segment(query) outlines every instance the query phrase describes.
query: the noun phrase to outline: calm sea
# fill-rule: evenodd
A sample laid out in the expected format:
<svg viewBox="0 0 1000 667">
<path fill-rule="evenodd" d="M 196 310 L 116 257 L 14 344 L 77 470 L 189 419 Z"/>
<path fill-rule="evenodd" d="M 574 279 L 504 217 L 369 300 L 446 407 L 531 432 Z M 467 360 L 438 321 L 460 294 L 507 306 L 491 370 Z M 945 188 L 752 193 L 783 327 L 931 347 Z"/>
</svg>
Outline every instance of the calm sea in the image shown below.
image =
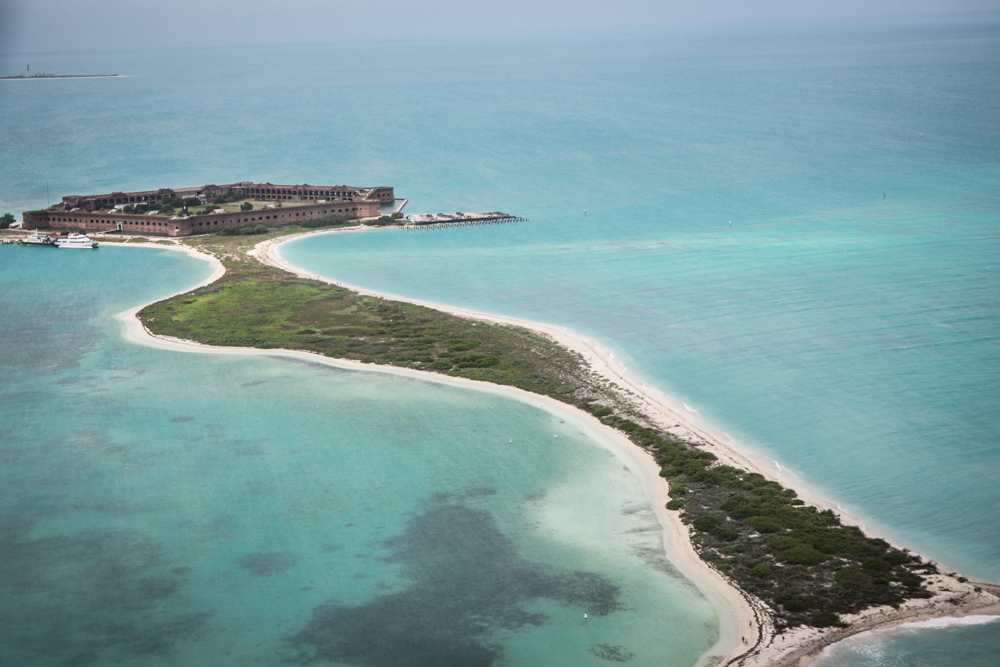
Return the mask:
<svg viewBox="0 0 1000 667">
<path fill-rule="evenodd" d="M 0 663 L 7 665 L 206 665 L 345 664 L 375 666 L 602 665 L 607 659 L 628 658 L 636 664 L 690 666 L 719 636 L 715 610 L 663 555 L 661 531 L 636 474 L 580 422 L 492 393 L 272 356 L 206 355 L 152 349 L 126 341 L 115 312 L 175 292 L 209 275 L 209 265 L 176 252 L 108 247 L 87 253 L 7 246 L 0 248 L 0 323 L 2 388 L 0 396 Z"/>
<path fill-rule="evenodd" d="M 683 400 L 735 439 L 887 536 L 974 576 L 1000 580 L 1000 499 L 995 480 L 1000 467 L 1000 125 L 1000 21 L 982 20 L 718 34 L 693 34 L 604 41 L 399 43 L 344 47 L 308 46 L 29 56 L 34 68 L 47 71 L 116 71 L 130 75 L 119 79 L 0 82 L 0 209 L 23 210 L 63 194 L 243 180 L 394 185 L 412 212 L 503 210 L 531 218 L 531 223 L 493 228 L 327 235 L 286 246 L 285 257 L 311 270 L 375 289 L 569 326 L 610 347 L 634 376 Z M 891 633 L 872 640 L 888 664 L 927 664 L 961 644 L 983 661 L 1000 654 L 1000 632 L 989 624 L 921 630 L 919 642 Z M 458 503 L 471 512 L 488 510 L 500 526 L 510 499 L 499 489 L 492 502 Z M 58 272 L 40 275 L 71 295 L 96 279 L 84 271 L 76 284 Z M 427 400 L 426 423 L 448 423 L 449 404 Z M 226 391 L 204 390 L 198 400 L 225 413 Z M 386 529 L 399 546 L 417 526 L 398 520 Z M 415 488 L 409 516 L 434 514 Z M 50 383 L 44 393 L 54 401 L 74 390 Z M 179 373 L 205 367 L 200 359 L 173 363 Z M 16 347 L 42 355 L 44 347 L 16 337 Z M 273 385 L 267 400 L 284 402 L 287 386 Z M 393 432 L 378 420 L 368 420 L 370 433 Z M 463 417 L 465 429 L 479 422 L 474 410 Z M 13 73 L 24 57 L 0 63 Z M 857 664 L 841 654 L 828 665 Z M 145 420 L 130 419 L 129 428 L 146 430 Z"/>
</svg>

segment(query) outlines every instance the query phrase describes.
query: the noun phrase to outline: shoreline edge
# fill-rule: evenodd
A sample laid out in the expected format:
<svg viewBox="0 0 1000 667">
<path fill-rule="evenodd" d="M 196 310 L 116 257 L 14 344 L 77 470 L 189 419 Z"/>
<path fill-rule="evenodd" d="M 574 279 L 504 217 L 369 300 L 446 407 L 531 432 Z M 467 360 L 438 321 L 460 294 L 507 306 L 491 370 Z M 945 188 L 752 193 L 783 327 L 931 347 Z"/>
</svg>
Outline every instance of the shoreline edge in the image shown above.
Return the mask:
<svg viewBox="0 0 1000 667">
<path fill-rule="evenodd" d="M 843 618 L 848 627 L 827 629 L 800 627 L 776 635 L 766 606 L 698 556 L 689 537 L 689 530 L 676 513 L 666 510 L 668 486 L 652 457 L 620 432 L 599 422 L 594 416 L 549 397 L 506 386 L 420 370 L 364 364 L 357 361 L 329 358 L 308 351 L 211 346 L 149 333 L 137 316 L 145 303 L 119 314 L 129 339 L 148 346 L 174 351 L 300 357 L 337 367 L 408 376 L 503 395 L 572 417 L 590 430 L 598 440 L 637 473 L 662 529 L 665 555 L 697 587 L 719 613 L 719 640 L 696 662 L 696 667 L 723 665 L 802 667 L 812 662 L 826 647 L 860 633 L 938 618 L 959 618 L 972 615 L 1000 616 L 1000 585 L 984 582 L 976 585 L 952 579 L 958 574 L 928 576 L 928 589 L 937 593 L 933 598 L 908 601 L 895 610 L 880 606 Z M 351 231 L 380 231 L 369 227 L 351 227 L 289 235 L 263 241 L 247 253 L 261 262 L 304 278 L 344 287 L 360 294 L 416 304 L 467 319 L 525 328 L 549 337 L 561 345 L 582 355 L 587 367 L 630 393 L 639 410 L 665 431 L 691 441 L 718 456 L 723 463 L 754 472 L 789 486 L 793 486 L 751 453 L 736 448 L 726 434 L 698 421 L 686 408 L 685 404 L 625 376 L 614 367 L 613 354 L 565 327 L 480 312 L 379 292 L 306 272 L 283 259 L 278 250 L 280 245 L 306 236 Z M 210 262 L 215 269 L 207 279 L 186 289 L 183 293 L 211 284 L 223 276 L 226 270 L 217 257 L 184 244 L 132 243 L 112 246 L 179 250 Z M 838 513 L 844 523 L 861 524 L 833 503 L 809 493 L 799 493 L 806 503 Z M 742 632 L 751 636 L 748 645 L 741 641 Z"/>
</svg>

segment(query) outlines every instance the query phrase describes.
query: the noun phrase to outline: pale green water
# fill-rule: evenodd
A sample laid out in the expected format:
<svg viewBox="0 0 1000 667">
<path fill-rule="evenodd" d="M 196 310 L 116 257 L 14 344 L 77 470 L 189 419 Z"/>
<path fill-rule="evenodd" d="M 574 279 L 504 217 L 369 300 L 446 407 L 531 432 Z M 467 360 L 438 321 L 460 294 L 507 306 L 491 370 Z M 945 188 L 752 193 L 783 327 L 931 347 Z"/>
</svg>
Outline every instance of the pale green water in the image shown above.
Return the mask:
<svg viewBox="0 0 1000 667">
<path fill-rule="evenodd" d="M 0 485 L 0 664 L 263 665 L 299 657 L 356 665 L 600 665 L 609 656 L 633 656 L 632 665 L 689 665 L 713 643 L 717 630 L 713 609 L 663 558 L 659 529 L 635 475 L 579 425 L 525 402 L 429 382 L 269 356 L 194 354 L 152 349 L 125 341 L 114 313 L 207 276 L 206 264 L 177 253 L 107 247 L 86 254 L 7 246 L 0 249 L 3 389 Z"/>
</svg>

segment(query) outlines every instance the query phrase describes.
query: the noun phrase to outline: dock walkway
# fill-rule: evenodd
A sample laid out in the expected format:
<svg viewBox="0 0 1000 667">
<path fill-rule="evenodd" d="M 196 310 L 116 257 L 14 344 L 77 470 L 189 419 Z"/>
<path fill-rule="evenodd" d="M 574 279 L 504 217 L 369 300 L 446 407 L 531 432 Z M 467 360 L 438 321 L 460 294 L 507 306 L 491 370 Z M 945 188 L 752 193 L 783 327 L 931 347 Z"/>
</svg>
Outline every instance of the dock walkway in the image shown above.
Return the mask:
<svg viewBox="0 0 1000 667">
<path fill-rule="evenodd" d="M 405 217 L 404 229 L 411 230 L 434 228 L 463 227 L 470 226 L 505 224 L 520 222 L 528 222 L 527 218 L 499 212 L 475 213 L 456 212 L 455 214 L 437 214 L 413 215 Z"/>
</svg>

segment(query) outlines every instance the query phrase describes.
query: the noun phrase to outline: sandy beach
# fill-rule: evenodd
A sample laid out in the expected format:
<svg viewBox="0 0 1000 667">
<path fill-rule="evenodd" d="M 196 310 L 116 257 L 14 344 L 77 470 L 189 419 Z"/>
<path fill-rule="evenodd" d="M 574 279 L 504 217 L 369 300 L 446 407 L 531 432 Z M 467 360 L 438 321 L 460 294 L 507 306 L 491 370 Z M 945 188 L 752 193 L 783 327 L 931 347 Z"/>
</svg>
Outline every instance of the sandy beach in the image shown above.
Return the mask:
<svg viewBox="0 0 1000 667">
<path fill-rule="evenodd" d="M 928 589 L 941 593 L 930 599 L 909 600 L 897 609 L 881 607 L 843 618 L 848 627 L 827 629 L 799 628 L 776 636 L 766 605 L 729 582 L 728 578 L 698 557 L 678 513 L 666 510 L 668 485 L 659 475 L 659 467 L 650 455 L 621 433 L 602 424 L 594 416 L 550 398 L 511 387 L 404 368 L 372 365 L 300 351 L 246 348 L 222 348 L 151 335 L 135 316 L 147 303 L 120 314 L 129 339 L 162 349 L 211 354 L 252 354 L 306 358 L 333 366 L 414 377 L 505 395 L 572 419 L 583 426 L 638 474 L 661 523 L 666 555 L 719 611 L 720 639 L 699 661 L 699 665 L 807 665 L 829 645 L 862 632 L 935 618 L 975 615 L 1000 615 L 1000 586 L 959 582 L 954 572 L 929 578 Z M 594 342 L 563 327 L 488 314 L 374 291 L 303 271 L 285 261 L 278 252 L 281 244 L 309 234 L 365 230 L 373 234 L 377 229 L 357 227 L 287 236 L 262 242 L 249 252 L 263 262 L 303 277 L 347 287 L 360 293 L 414 303 L 462 317 L 535 330 L 580 354 L 593 371 L 619 387 L 625 400 L 660 428 L 702 445 L 726 464 L 756 472 L 792 488 L 809 504 L 839 513 L 844 523 L 860 523 L 836 506 L 782 477 L 768 459 L 739 448 L 725 433 L 714 428 L 680 402 L 628 377 L 612 353 Z M 216 281 L 226 270 L 216 258 L 183 245 L 137 244 L 126 246 L 184 250 L 212 262 L 216 270 L 200 287 Z"/>
</svg>

